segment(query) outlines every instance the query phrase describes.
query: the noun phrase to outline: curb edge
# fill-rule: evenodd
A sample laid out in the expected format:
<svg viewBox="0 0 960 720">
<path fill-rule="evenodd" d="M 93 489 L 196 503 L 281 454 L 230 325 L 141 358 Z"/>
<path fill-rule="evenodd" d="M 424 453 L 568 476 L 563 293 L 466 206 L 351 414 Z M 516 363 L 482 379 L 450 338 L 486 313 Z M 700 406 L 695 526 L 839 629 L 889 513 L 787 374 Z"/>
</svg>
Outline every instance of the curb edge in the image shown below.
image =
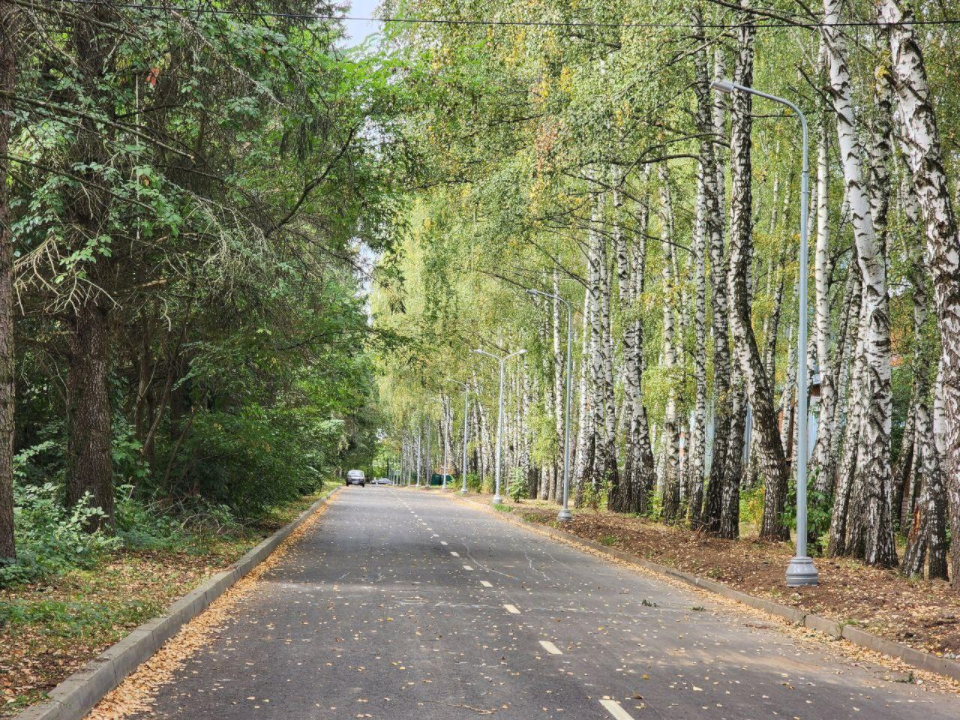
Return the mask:
<svg viewBox="0 0 960 720">
<path fill-rule="evenodd" d="M 47 701 L 27 708 L 19 714 L 14 716 L 15 720 L 82 720 L 92 708 L 140 665 L 148 660 L 185 625 L 197 617 L 237 582 L 272 554 L 275 549 L 318 510 L 338 493 L 339 487 L 329 494 L 318 500 L 289 523 L 262 541 L 225 569 L 213 575 L 200 585 L 176 600 L 160 615 L 139 626 L 49 691 Z"/>
</svg>

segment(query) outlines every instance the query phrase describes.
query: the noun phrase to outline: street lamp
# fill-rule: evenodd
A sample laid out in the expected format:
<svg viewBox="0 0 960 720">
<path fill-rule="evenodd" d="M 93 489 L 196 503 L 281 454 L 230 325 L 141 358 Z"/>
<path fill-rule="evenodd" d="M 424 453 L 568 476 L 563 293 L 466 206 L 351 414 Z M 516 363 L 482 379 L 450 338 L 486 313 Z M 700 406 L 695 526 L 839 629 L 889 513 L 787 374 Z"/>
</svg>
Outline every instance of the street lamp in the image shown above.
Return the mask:
<svg viewBox="0 0 960 720">
<path fill-rule="evenodd" d="M 752 94 L 786 106 L 796 113 L 801 122 L 803 143 L 802 156 L 800 226 L 800 250 L 798 359 L 797 368 L 799 417 L 798 422 L 797 493 L 797 524 L 796 555 L 791 559 L 786 572 L 787 587 L 814 586 L 818 584 L 818 573 L 811 558 L 807 554 L 807 408 L 808 404 L 806 359 L 807 353 L 808 256 L 809 148 L 808 126 L 805 116 L 796 105 L 786 100 L 728 80 L 719 80 L 711 83 L 711 87 L 720 92 L 730 94 L 737 90 Z"/>
<path fill-rule="evenodd" d="M 462 459 L 462 488 L 459 492 L 463 495 L 467 495 L 467 454 L 468 432 L 469 424 L 468 419 L 469 403 L 468 405 L 469 391 L 469 385 L 456 380 L 449 380 L 463 388 L 464 392 L 463 438 Z"/>
<path fill-rule="evenodd" d="M 551 298 L 560 302 L 565 306 L 567 314 L 567 340 L 566 363 L 566 395 L 564 413 L 564 449 L 563 472 L 563 503 L 557 517 L 558 521 L 565 522 L 573 519 L 568 506 L 570 481 L 569 475 L 570 467 L 569 457 L 570 449 L 570 410 L 572 403 L 572 387 L 571 383 L 572 369 L 572 309 L 569 303 L 558 295 L 549 293 L 534 289 L 527 289 L 529 294 Z"/>
<path fill-rule="evenodd" d="M 501 357 L 477 348 L 473 352 L 491 357 L 499 363 L 499 402 L 498 413 L 497 442 L 495 464 L 495 494 L 493 500 L 493 504 L 499 504 L 503 501 L 500 494 L 501 478 L 502 446 L 503 424 L 503 398 L 504 372 L 505 362 L 514 357 L 524 354 L 526 350 L 522 349 L 508 355 Z"/>
</svg>

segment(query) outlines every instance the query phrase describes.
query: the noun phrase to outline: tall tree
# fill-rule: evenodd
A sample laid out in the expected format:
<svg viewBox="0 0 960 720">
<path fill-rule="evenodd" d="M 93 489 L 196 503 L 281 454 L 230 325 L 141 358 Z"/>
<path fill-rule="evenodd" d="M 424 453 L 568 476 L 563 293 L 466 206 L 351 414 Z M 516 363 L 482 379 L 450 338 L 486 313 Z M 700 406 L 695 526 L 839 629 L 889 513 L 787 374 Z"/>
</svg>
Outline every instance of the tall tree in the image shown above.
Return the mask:
<svg viewBox="0 0 960 720">
<path fill-rule="evenodd" d="M 954 539 L 960 538 L 960 238 L 947 180 L 937 119 L 931 99 L 931 93 L 923 53 L 910 20 L 912 16 L 898 0 L 882 0 L 878 5 L 881 20 L 887 23 L 891 53 L 891 65 L 898 104 L 897 116 L 907 161 L 911 170 L 925 225 L 928 258 L 933 277 L 940 332 L 943 343 L 943 398 L 946 422 L 946 462 L 947 492 L 950 504 L 951 552 L 951 575 L 954 586 L 960 588 L 960 543 Z"/>
<path fill-rule="evenodd" d="M 13 463 L 15 432 L 14 415 L 15 371 L 14 360 L 14 242 L 11 231 L 9 157 L 13 109 L 13 96 L 16 86 L 19 20 L 19 8 L 13 1 L 1 0 L 0 5 L 0 564 L 13 561 L 16 557 L 14 533 L 13 490 Z"/>
<path fill-rule="evenodd" d="M 772 400 L 772 393 L 752 326 L 748 287 L 748 279 L 752 254 L 752 167 L 751 160 L 752 100 L 748 93 L 738 91 L 733 94 L 733 115 L 731 139 L 731 177 L 730 265 L 728 285 L 731 302 L 731 327 L 737 358 L 749 399 L 766 487 L 761 537 L 770 540 L 789 539 L 789 531 L 783 520 L 788 484 L 788 472 Z M 743 13 L 743 22 L 738 32 L 738 50 L 734 74 L 735 83 L 752 87 L 755 27 L 751 15 Z M 749 7 L 744 0 L 742 7 Z"/>
<path fill-rule="evenodd" d="M 864 156 L 859 137 L 845 40 L 837 25 L 840 21 L 841 1 L 824 0 L 824 23 L 822 30 L 828 54 L 833 107 L 836 115 L 838 143 L 863 286 L 863 299 L 861 315 L 863 362 L 863 375 L 859 393 L 863 411 L 858 466 L 865 496 L 863 557 L 869 564 L 890 565 L 896 564 L 896 550 L 893 537 L 890 453 L 891 407 L 890 333 L 884 250 L 877 237 L 864 169 Z"/>
</svg>

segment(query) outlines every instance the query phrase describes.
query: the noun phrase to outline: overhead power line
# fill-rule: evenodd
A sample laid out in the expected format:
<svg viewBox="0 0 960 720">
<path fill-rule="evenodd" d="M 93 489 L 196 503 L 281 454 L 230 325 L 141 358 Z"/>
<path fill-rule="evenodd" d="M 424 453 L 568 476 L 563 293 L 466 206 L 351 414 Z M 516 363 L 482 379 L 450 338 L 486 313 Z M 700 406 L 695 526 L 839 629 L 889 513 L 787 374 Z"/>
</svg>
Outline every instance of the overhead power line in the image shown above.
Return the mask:
<svg viewBox="0 0 960 720">
<path fill-rule="evenodd" d="M 191 7 L 168 4 L 115 3 L 102 0 L 54 0 L 59 3 L 85 6 L 99 5 L 146 12 L 150 11 L 173 12 L 247 18 L 271 18 L 297 20 L 332 21 L 358 21 L 397 24 L 467 26 L 510 27 L 583 28 L 693 29 L 699 27 L 706 29 L 734 29 L 742 27 L 744 23 L 704 23 L 698 26 L 691 23 L 639 22 L 618 23 L 550 21 L 546 20 L 506 20 L 484 19 L 376 17 L 364 17 L 315 13 L 294 13 L 271 11 L 236 10 L 208 7 Z M 896 25 L 906 25 L 942 27 L 960 25 L 960 18 L 946 18 L 938 20 L 909 19 L 896 24 L 878 21 L 848 21 L 829 24 L 830 27 L 852 28 L 859 27 L 881 28 Z M 764 20 L 751 23 L 758 29 L 804 28 L 816 30 L 828 24 L 801 20 Z"/>
</svg>

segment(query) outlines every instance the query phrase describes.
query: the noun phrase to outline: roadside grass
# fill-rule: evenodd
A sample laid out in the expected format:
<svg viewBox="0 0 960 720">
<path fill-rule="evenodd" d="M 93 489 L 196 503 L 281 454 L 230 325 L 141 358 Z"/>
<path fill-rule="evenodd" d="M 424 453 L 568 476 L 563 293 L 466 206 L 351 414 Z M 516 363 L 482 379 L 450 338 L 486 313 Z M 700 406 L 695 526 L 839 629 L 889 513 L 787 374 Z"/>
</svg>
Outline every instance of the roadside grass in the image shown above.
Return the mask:
<svg viewBox="0 0 960 720">
<path fill-rule="evenodd" d="M 186 534 L 171 546 L 160 549 L 122 549 L 110 552 L 94 568 L 73 570 L 48 580 L 0 590 L 0 717 L 10 717 L 31 704 L 42 701 L 49 690 L 102 651 L 141 624 L 160 614 L 168 605 L 240 557 L 260 541 L 289 522 L 315 502 L 339 486 L 331 483 L 321 492 L 272 509 L 253 524 L 236 527 L 225 533 Z"/>
</svg>

